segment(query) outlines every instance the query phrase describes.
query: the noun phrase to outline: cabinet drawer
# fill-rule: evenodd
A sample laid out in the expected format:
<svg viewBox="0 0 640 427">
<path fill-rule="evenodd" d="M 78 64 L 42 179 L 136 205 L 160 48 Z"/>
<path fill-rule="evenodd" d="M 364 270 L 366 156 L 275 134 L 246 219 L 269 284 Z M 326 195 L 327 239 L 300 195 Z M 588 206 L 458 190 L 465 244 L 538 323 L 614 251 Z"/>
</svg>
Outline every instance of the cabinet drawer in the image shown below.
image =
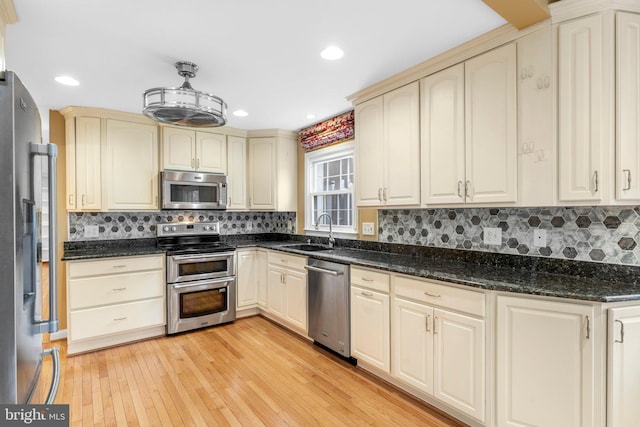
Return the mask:
<svg viewBox="0 0 640 427">
<path fill-rule="evenodd" d="M 90 307 L 164 296 L 165 285 L 163 270 L 153 270 L 134 273 L 103 276 L 77 278 L 69 280 L 69 305 L 71 310 Z"/>
<path fill-rule="evenodd" d="M 377 290 L 383 292 L 388 293 L 390 288 L 390 277 L 388 273 L 354 267 L 351 267 L 351 284 Z"/>
<path fill-rule="evenodd" d="M 90 276 L 137 271 L 158 269 L 162 270 L 164 267 L 165 259 L 165 255 L 156 255 L 152 256 L 128 257 L 113 258 L 87 261 L 75 261 L 69 262 L 69 277 L 73 278 L 77 277 Z"/>
<path fill-rule="evenodd" d="M 393 278 L 395 295 L 430 304 L 431 305 L 439 306 L 481 317 L 485 317 L 485 293 L 461 289 L 455 287 L 424 280 L 419 280 L 402 276 L 394 276 Z"/>
<path fill-rule="evenodd" d="M 307 257 L 288 254 L 282 252 L 276 251 L 268 251 L 268 263 L 270 264 L 282 266 L 288 268 L 303 270 L 306 264 L 307 266 Z"/>
<path fill-rule="evenodd" d="M 128 303 L 70 312 L 70 339 L 74 341 L 137 329 L 152 326 L 165 324 L 165 312 L 164 297 L 155 299 Z"/>
</svg>

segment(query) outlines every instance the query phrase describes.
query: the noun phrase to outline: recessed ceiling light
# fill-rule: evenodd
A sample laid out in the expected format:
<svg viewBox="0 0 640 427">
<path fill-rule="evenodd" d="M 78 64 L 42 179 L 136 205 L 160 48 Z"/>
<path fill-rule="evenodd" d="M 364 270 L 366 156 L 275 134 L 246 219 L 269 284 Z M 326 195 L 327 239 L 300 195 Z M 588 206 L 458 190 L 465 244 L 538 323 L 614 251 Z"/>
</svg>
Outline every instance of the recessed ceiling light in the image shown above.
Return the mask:
<svg viewBox="0 0 640 427">
<path fill-rule="evenodd" d="M 339 48 L 335 46 L 330 46 L 326 48 L 320 53 L 321 57 L 327 60 L 336 60 L 341 58 L 344 56 L 344 52 Z"/>
<path fill-rule="evenodd" d="M 233 116 L 234 115 L 238 117 L 244 117 L 248 116 L 248 112 L 247 112 L 243 110 L 237 110 L 233 112 Z"/>
<path fill-rule="evenodd" d="M 71 86 L 78 86 L 79 82 L 75 79 L 69 76 L 57 76 L 54 80 L 61 84 Z"/>
<path fill-rule="evenodd" d="M 314 119 L 315 117 L 315 115 L 313 114 L 307 114 L 306 117 L 308 119 Z"/>
</svg>

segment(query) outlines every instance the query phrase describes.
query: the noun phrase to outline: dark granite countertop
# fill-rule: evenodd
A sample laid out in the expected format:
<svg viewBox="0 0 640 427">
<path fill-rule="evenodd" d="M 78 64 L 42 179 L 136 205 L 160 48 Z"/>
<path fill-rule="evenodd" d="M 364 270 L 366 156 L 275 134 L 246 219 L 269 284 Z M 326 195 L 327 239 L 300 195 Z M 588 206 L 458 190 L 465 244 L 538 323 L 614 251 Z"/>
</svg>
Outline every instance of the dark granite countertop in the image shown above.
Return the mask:
<svg viewBox="0 0 640 427">
<path fill-rule="evenodd" d="M 259 247 L 297 254 L 320 259 L 373 268 L 464 285 L 485 290 L 500 291 L 600 302 L 614 302 L 640 300 L 640 267 L 552 259 L 416 246 L 345 240 L 338 239 L 335 248 L 328 251 L 310 252 L 289 248 L 285 246 L 306 241 L 309 236 L 272 234 L 255 235 L 224 236 L 225 243 L 237 247 Z M 63 260 L 72 260 L 163 253 L 155 245 L 155 239 L 130 239 L 112 241 L 66 242 Z M 326 238 L 310 238 L 315 243 L 326 244 Z"/>
</svg>

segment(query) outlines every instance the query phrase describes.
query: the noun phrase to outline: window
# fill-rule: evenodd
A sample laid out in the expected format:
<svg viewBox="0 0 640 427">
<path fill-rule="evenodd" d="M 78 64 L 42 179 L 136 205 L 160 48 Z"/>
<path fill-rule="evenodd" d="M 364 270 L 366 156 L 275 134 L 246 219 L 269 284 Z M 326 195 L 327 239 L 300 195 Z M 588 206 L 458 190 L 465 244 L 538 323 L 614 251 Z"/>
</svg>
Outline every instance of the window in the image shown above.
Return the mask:
<svg viewBox="0 0 640 427">
<path fill-rule="evenodd" d="M 323 213 L 328 213 L 332 219 L 334 233 L 347 233 L 352 234 L 357 233 L 356 212 L 354 205 L 354 152 L 353 143 L 349 142 L 311 152 L 305 154 L 306 162 L 305 230 L 315 231 L 315 220 Z M 319 230 L 329 231 L 329 219 L 325 216 L 319 220 Z"/>
</svg>

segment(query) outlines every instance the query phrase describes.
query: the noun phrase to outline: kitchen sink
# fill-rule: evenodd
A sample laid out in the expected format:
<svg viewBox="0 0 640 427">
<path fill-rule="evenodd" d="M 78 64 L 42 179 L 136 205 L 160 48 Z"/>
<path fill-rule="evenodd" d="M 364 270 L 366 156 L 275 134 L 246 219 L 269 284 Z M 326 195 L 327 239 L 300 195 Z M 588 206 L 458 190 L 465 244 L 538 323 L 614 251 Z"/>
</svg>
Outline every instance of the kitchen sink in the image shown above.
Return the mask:
<svg viewBox="0 0 640 427">
<path fill-rule="evenodd" d="M 285 248 L 298 250 L 311 252 L 332 250 L 333 248 L 330 247 L 325 245 L 313 244 L 293 244 L 291 245 L 284 245 L 283 247 Z"/>
</svg>

